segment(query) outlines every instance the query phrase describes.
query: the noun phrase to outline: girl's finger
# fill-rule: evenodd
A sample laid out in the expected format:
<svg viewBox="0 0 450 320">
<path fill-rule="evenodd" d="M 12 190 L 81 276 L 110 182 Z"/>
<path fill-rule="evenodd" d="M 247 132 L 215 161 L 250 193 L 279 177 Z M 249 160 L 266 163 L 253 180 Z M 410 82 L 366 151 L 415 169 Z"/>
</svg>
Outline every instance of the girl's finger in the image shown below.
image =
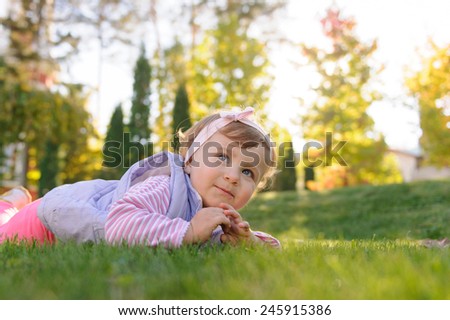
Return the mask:
<svg viewBox="0 0 450 320">
<path fill-rule="evenodd" d="M 220 239 L 222 243 L 227 243 L 232 245 L 236 245 L 237 244 L 237 240 L 233 237 L 231 235 L 227 234 L 225 234 L 225 233 L 221 235 Z"/>
<path fill-rule="evenodd" d="M 231 217 L 235 219 L 240 219 L 241 217 L 239 213 L 233 210 L 224 210 L 224 213 L 227 217 Z"/>
<path fill-rule="evenodd" d="M 227 243 L 231 240 L 229 239 L 230 237 L 225 233 L 220 236 L 220 241 L 223 243 Z"/>
<path fill-rule="evenodd" d="M 235 211 L 234 207 L 229 204 L 225 203 L 221 203 L 220 202 L 219 207 L 223 209 L 231 210 Z"/>
<path fill-rule="evenodd" d="M 215 225 L 217 226 L 222 225 L 220 226 L 225 226 L 227 228 L 231 227 L 231 222 L 229 218 L 223 213 L 218 213 L 216 217 L 214 217 L 215 220 L 217 224 Z"/>
<path fill-rule="evenodd" d="M 237 225 L 241 228 L 246 231 L 246 232 L 250 230 L 250 226 L 248 222 L 246 221 L 242 221 L 244 222 L 241 222 Z"/>
</svg>

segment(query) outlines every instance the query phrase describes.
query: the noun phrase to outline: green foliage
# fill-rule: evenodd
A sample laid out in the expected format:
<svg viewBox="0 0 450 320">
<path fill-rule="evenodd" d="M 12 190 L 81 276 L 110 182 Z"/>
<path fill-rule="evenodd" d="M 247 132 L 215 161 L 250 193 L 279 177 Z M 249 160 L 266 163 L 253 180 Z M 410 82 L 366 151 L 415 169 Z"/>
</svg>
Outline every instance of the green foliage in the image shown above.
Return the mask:
<svg viewBox="0 0 450 320">
<path fill-rule="evenodd" d="M 173 112 L 173 116 L 172 131 L 174 133 L 173 144 L 175 150 L 178 150 L 179 144 L 179 140 L 177 134 L 180 130 L 184 132 L 192 126 L 189 113 L 190 115 L 189 108 L 190 106 L 188 94 L 186 90 L 185 84 L 181 84 L 177 91 Z"/>
<path fill-rule="evenodd" d="M 131 165 L 146 156 L 150 155 L 151 143 L 150 138 L 151 132 L 149 124 L 150 114 L 150 107 L 151 103 L 150 99 L 151 91 L 150 85 L 151 77 L 151 67 L 145 53 L 145 48 L 142 44 L 140 55 L 136 63 L 134 70 L 134 74 L 133 93 L 130 120 L 128 126 L 129 131 L 131 135 L 131 144 L 124 144 L 126 161 L 125 162 L 127 166 Z M 142 153 L 140 148 L 133 147 L 133 145 L 137 145 L 139 144 L 145 147 Z"/>
<path fill-rule="evenodd" d="M 267 44 L 264 40 L 251 36 L 249 30 L 251 26 L 258 25 L 257 20 L 262 17 L 266 18 L 284 5 L 283 1 L 274 3 L 269 1 L 227 1 L 226 4 L 204 2 L 192 3 L 190 10 L 191 43 L 184 32 L 176 39 L 174 44 L 165 50 L 158 50 L 155 54 L 155 61 L 159 103 L 159 113 L 156 126 L 157 134 L 160 141 L 169 141 L 173 132 L 168 132 L 166 128 L 170 125 L 172 116 L 176 92 L 180 83 L 185 83 L 190 101 L 190 118 L 194 122 L 216 110 L 234 106 L 253 106 L 258 109 L 260 115 L 264 118 L 264 107 L 268 100 L 272 77 L 268 72 L 269 60 L 266 52 Z M 213 24 L 206 29 L 196 22 L 202 14 L 209 19 L 211 14 L 218 18 Z"/>
<path fill-rule="evenodd" d="M 315 179 L 315 174 L 314 169 L 313 167 L 305 166 L 304 169 L 304 189 L 307 190 L 312 190 L 311 183 L 314 183 Z"/>
<path fill-rule="evenodd" d="M 177 38 L 174 44 L 170 47 L 166 49 L 161 53 L 157 51 L 154 58 L 154 65 L 157 66 L 155 72 L 155 79 L 157 90 L 159 106 L 158 105 L 159 113 L 156 119 L 155 132 L 160 142 L 171 141 L 175 132 L 167 130 L 176 121 L 173 119 L 174 113 L 173 108 L 173 104 L 176 99 L 176 93 L 178 92 L 180 84 L 186 84 L 188 78 L 187 73 L 187 68 L 188 62 L 186 56 L 186 48 Z M 187 87 L 185 91 L 189 91 Z"/>
<path fill-rule="evenodd" d="M 49 191 L 57 186 L 57 177 L 59 170 L 58 165 L 58 153 L 59 145 L 53 142 L 49 139 L 45 144 L 45 150 L 39 162 L 40 177 L 39 182 L 39 197 L 41 197 Z"/>
<path fill-rule="evenodd" d="M 18 81 L 20 80 L 13 75 L 18 71 L 14 67 L 7 65 L 4 61 L 0 63 L 0 94 L 2 103 L 0 105 L 0 121 L 3 132 L 0 138 L 5 145 L 10 143 L 19 142 L 25 142 L 34 145 L 39 145 L 41 141 L 44 143 L 41 138 L 43 133 L 48 133 L 51 122 L 51 103 L 52 105 L 51 93 L 44 91 L 35 89 L 26 83 Z M 32 121 L 38 118 L 43 122 Z"/>
<path fill-rule="evenodd" d="M 296 168 L 295 168 L 298 164 L 298 159 L 295 159 L 295 155 L 291 136 L 287 130 L 280 128 L 277 126 L 271 130 L 271 133 L 274 134 L 277 141 L 278 158 L 277 169 L 278 172 L 274 178 L 274 182 L 270 190 L 277 191 L 283 191 L 296 190 L 297 177 Z"/>
<path fill-rule="evenodd" d="M 123 112 L 121 104 L 116 106 L 116 107 L 111 117 L 110 122 L 108 126 L 106 135 L 105 140 L 105 145 L 109 143 L 120 143 L 118 148 L 121 155 L 123 151 L 123 136 L 125 131 L 124 120 Z M 116 167 L 119 163 L 114 163 L 108 166 L 112 167 Z M 104 154 L 105 152 L 107 150 L 104 150 Z"/>
<path fill-rule="evenodd" d="M 275 179 L 275 183 L 272 189 L 278 191 L 283 191 L 296 190 L 296 182 L 297 180 L 295 166 L 295 162 L 293 146 L 292 142 L 285 142 L 282 147 L 283 152 L 283 156 L 279 156 L 278 163 L 278 170 L 280 170 Z"/>
<path fill-rule="evenodd" d="M 62 182 L 77 181 L 91 177 L 94 169 L 92 162 L 97 160 L 93 156 L 88 144 L 91 137 L 95 137 L 95 132 L 92 126 L 90 115 L 84 108 L 86 97 L 82 87 L 75 85 L 67 85 L 61 88 L 62 93 L 33 87 L 26 83 L 20 82 L 6 72 L 0 75 L 0 95 L 6 98 L 4 103 L 0 104 L 0 118 L 5 132 L 0 137 L 1 143 L 5 145 L 22 142 L 26 143 L 28 150 L 35 150 L 35 156 L 44 171 L 40 179 L 49 179 L 49 181 L 41 181 L 42 187 L 54 179 L 60 184 Z M 44 170 L 50 169 L 49 157 L 52 156 L 46 153 L 50 144 L 53 155 L 57 158 L 52 162 L 57 164 L 51 167 L 51 173 Z"/>
<path fill-rule="evenodd" d="M 203 247 L 186 247 L 174 250 L 170 249 L 121 246 L 58 244 L 53 247 L 0 244 L 0 299 L 220 299 L 436 299 L 450 299 L 447 281 L 450 264 L 449 248 L 431 249 L 422 247 L 414 240 L 433 235 L 439 237 L 450 236 L 449 203 L 450 181 L 438 181 L 376 187 L 346 188 L 322 193 L 300 192 L 271 192 L 259 194 L 242 213 L 255 230 L 264 230 L 282 238 L 284 249 L 280 251 L 263 248 Z M 34 277 L 23 277 L 30 273 Z"/>
<path fill-rule="evenodd" d="M 108 126 L 103 148 L 103 159 L 100 177 L 109 180 L 120 179 L 120 178 L 126 170 L 124 167 L 123 159 L 124 155 L 124 135 L 125 131 L 123 111 L 122 110 L 122 106 L 119 104 L 115 109 L 112 115 Z"/>
<path fill-rule="evenodd" d="M 80 23 L 79 10 L 74 15 L 74 9 L 80 9 L 80 4 L 78 0 L 69 0 L 57 5 L 51 2 L 44 0 L 9 0 L 9 8 L 8 16 L 0 20 L 0 22 L 10 33 L 10 49 L 12 49 L 12 54 L 22 61 L 40 60 L 40 62 L 51 62 L 50 56 L 59 61 L 65 61 L 77 52 L 80 38 L 72 29 L 74 21 L 78 18 Z M 50 49 L 56 49 L 49 56 Z M 36 46 L 29 46 L 33 42 Z"/>
<path fill-rule="evenodd" d="M 133 93 L 131 111 L 130 120 L 128 125 L 133 141 L 149 140 L 151 131 L 149 126 L 150 108 L 150 92 L 151 68 L 145 53 L 145 48 L 142 44 L 140 55 L 136 63 L 134 70 L 134 74 Z"/>
<path fill-rule="evenodd" d="M 345 145 L 341 150 L 340 155 L 349 166 L 344 168 L 344 178 L 341 183 L 343 185 L 373 182 L 370 177 L 376 175 L 381 182 L 386 176 L 381 168 L 386 149 L 386 145 L 382 136 L 374 131 L 374 123 L 367 111 L 372 102 L 379 98 L 380 94 L 369 87 L 371 80 L 381 68 L 371 65 L 371 57 L 377 48 L 376 40 L 368 44 L 362 43 L 356 36 L 354 31 L 355 21 L 349 18 L 345 19 L 340 16 L 339 10 L 331 8 L 327 12 L 327 16 L 321 20 L 324 33 L 330 42 L 330 47 L 326 49 L 311 48 L 305 45 L 301 46 L 304 54 L 315 67 L 321 78 L 319 85 L 314 89 L 317 94 L 317 100 L 310 107 L 307 114 L 302 118 L 305 138 L 322 142 L 324 149 L 333 147 L 325 140 L 326 133 L 331 132 L 336 143 L 340 141 L 346 141 Z M 325 168 L 325 175 L 334 168 Z"/>
<path fill-rule="evenodd" d="M 60 156 L 62 160 L 61 173 L 60 175 L 62 183 L 73 183 L 79 181 L 92 179 L 98 170 L 101 163 L 101 149 L 90 145 L 98 139 L 98 135 L 93 126 L 91 115 L 86 109 L 87 101 L 87 96 L 82 86 L 78 85 L 66 85 L 68 92 L 63 96 L 59 119 L 55 124 L 62 130 L 60 143 L 61 145 L 61 152 Z"/>
<path fill-rule="evenodd" d="M 196 103 L 205 109 L 219 109 L 229 106 L 254 106 L 262 107 L 268 102 L 268 94 L 272 79 L 267 70 L 269 64 L 264 43 L 250 36 L 236 14 L 230 13 L 219 17 L 217 28 L 206 32 L 204 39 L 196 48 L 196 54 L 193 58 L 193 71 L 192 88 Z"/>
<path fill-rule="evenodd" d="M 2 145 L 24 142 L 28 153 L 26 157 L 30 163 L 38 162 L 43 170 L 40 185 L 46 189 L 55 182 L 75 181 L 92 176 L 93 164 L 88 162 L 96 160 L 88 145 L 89 139 L 96 137 L 89 114 L 85 109 L 87 95 L 83 87 L 75 84 L 57 84 L 55 75 L 59 67 L 59 63 L 49 52 L 64 52 L 66 59 L 69 55 L 69 47 L 76 45 L 75 37 L 62 30 L 54 34 L 50 28 L 61 12 L 51 7 L 47 1 L 16 0 L 7 18 L 1 20 L 2 25 L 8 32 L 8 48 L 5 55 L 5 62 L 0 63 L 0 95 L 2 103 L 0 105 L 0 122 L 4 131 L 0 138 Z M 50 168 L 48 163 L 44 163 L 51 155 L 44 153 L 48 149 L 57 158 L 52 161 L 56 165 Z M 24 173 L 29 172 L 27 166 Z"/>
<path fill-rule="evenodd" d="M 450 166 L 450 71 L 450 45 L 439 47 L 430 40 L 430 48 L 431 53 L 427 56 L 423 55 L 422 60 L 421 70 L 410 73 L 406 80 L 406 84 L 410 91 L 411 95 L 417 99 L 419 107 L 420 120 L 420 124 L 422 131 L 422 135 L 420 139 L 420 144 L 425 153 L 425 162 L 439 167 Z"/>
<path fill-rule="evenodd" d="M 8 16 L 0 19 L 0 24 L 8 31 L 8 48 L 6 52 L 10 62 L 15 65 L 15 72 L 14 76 L 22 82 L 28 81 L 32 81 L 44 83 L 52 78 L 55 72 L 58 68 L 58 62 L 52 58 L 51 51 L 64 51 L 69 56 L 69 51 L 65 49 L 77 41 L 69 33 L 61 31 L 56 33 L 51 32 L 52 23 L 55 21 L 54 16 L 54 9 L 46 0 L 11 0 Z"/>
</svg>

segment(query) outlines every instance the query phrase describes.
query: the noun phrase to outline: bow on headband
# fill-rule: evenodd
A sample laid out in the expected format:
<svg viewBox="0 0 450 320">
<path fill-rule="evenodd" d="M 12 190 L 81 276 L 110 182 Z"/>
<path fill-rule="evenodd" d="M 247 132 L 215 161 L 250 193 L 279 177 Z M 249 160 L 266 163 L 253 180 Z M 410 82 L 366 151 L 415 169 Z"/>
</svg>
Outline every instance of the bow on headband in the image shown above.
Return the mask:
<svg viewBox="0 0 450 320">
<path fill-rule="evenodd" d="M 220 117 L 225 118 L 232 119 L 232 121 L 238 121 L 244 119 L 248 119 L 250 120 L 254 112 L 254 108 L 247 106 L 244 110 L 240 111 L 223 111 L 219 113 L 220 115 Z"/>
<path fill-rule="evenodd" d="M 264 136 L 268 135 L 258 124 L 251 120 L 252 116 L 254 112 L 254 108 L 250 107 L 246 107 L 243 111 L 223 111 L 219 113 L 220 117 L 201 130 L 196 137 L 187 151 L 185 157 L 185 163 L 187 163 L 193 155 L 212 135 L 225 126 L 233 122 L 238 121 L 254 128 L 260 132 Z"/>
</svg>

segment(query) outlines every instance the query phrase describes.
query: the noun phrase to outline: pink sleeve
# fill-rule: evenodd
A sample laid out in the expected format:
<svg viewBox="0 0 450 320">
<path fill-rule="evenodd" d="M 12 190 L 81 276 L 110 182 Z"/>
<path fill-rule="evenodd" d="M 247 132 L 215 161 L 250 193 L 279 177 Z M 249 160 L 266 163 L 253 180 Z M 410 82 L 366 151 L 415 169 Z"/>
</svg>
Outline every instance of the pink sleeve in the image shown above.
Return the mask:
<svg viewBox="0 0 450 320">
<path fill-rule="evenodd" d="M 139 244 L 143 245 L 152 246 L 162 245 L 166 247 L 180 247 L 190 223 L 180 218 L 171 219 L 166 216 L 170 198 L 169 176 L 157 176 L 149 178 L 143 182 L 133 187 L 125 194 L 123 198 L 115 202 L 111 207 L 107 217 L 105 227 L 106 241 L 109 243 L 120 243 L 125 242 L 131 245 Z"/>
<path fill-rule="evenodd" d="M 268 245 L 272 247 L 277 249 L 281 249 L 282 247 L 280 241 L 269 234 L 259 231 L 252 231 L 253 235 L 255 236 L 261 240 Z"/>
</svg>

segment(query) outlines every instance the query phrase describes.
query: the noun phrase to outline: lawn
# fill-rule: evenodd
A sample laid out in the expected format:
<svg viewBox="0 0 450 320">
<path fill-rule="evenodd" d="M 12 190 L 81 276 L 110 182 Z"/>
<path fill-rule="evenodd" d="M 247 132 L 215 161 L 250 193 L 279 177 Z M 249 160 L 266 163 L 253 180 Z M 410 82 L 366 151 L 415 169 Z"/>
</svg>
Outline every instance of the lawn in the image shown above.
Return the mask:
<svg viewBox="0 0 450 320">
<path fill-rule="evenodd" d="M 0 246 L 0 299 L 450 299 L 449 277 L 450 271 L 450 248 L 426 248 L 418 241 L 426 238 L 439 239 L 450 236 L 450 180 L 396 185 L 349 188 L 319 193 L 301 192 L 267 193 L 260 194 L 241 212 L 255 229 L 267 231 L 281 239 L 284 247 L 283 251 L 269 250 L 263 248 L 193 247 L 171 250 L 161 248 L 121 247 L 63 244 L 52 247 L 30 247 L 7 244 Z"/>
</svg>

